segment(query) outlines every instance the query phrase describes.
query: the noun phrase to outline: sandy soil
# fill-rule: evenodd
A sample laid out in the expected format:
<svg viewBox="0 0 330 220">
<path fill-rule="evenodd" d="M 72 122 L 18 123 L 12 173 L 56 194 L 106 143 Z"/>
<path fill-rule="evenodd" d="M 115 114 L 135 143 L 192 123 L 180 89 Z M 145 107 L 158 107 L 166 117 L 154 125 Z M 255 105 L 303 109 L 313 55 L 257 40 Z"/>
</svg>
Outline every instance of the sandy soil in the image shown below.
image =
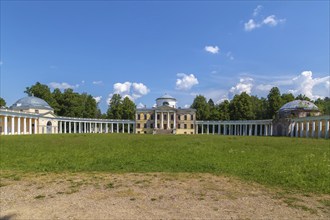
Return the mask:
<svg viewBox="0 0 330 220">
<path fill-rule="evenodd" d="M 294 194 L 288 194 L 280 190 L 267 188 L 256 184 L 246 183 L 233 178 L 208 174 L 170 174 L 156 173 L 138 174 L 132 173 L 128 174 L 81 173 L 77 174 L 46 174 L 2 175 L 1 181 L 0 194 L 1 203 L 0 220 L 25 219 L 232 219 L 259 219 L 263 218 L 280 219 L 330 219 L 330 209 L 323 201 L 330 201 L 330 195 Z"/>
</svg>

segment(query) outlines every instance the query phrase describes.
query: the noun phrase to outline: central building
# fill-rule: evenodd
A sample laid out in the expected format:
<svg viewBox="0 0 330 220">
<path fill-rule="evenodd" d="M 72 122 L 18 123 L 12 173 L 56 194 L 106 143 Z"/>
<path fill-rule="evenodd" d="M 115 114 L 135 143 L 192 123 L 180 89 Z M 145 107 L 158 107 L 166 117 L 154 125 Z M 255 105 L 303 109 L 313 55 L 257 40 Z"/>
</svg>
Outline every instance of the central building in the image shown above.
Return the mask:
<svg viewBox="0 0 330 220">
<path fill-rule="evenodd" d="M 173 97 L 166 94 L 161 97 L 156 99 L 156 103 L 155 107 L 151 108 L 141 108 L 136 110 L 136 133 L 141 134 L 195 134 L 196 118 L 196 110 L 189 108 L 177 108 L 177 100 Z"/>
</svg>

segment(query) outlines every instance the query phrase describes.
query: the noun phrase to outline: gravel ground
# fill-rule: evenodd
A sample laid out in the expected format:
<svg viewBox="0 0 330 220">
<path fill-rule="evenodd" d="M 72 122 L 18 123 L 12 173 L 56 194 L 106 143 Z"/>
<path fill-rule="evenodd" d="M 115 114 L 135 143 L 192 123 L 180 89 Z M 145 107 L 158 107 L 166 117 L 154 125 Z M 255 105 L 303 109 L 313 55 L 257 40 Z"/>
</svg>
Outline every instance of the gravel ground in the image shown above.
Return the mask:
<svg viewBox="0 0 330 220">
<path fill-rule="evenodd" d="M 25 219 L 232 219 L 326 219 L 330 219 L 330 195 L 321 195 L 288 193 L 279 189 L 271 189 L 255 184 L 243 182 L 234 178 L 205 174 L 187 174 L 183 173 L 177 174 L 151 173 L 138 174 L 134 173 L 125 174 L 81 173 L 51 174 L 47 173 L 31 174 L 18 174 L 2 173 L 0 192 L 1 202 L 0 220 Z"/>
</svg>

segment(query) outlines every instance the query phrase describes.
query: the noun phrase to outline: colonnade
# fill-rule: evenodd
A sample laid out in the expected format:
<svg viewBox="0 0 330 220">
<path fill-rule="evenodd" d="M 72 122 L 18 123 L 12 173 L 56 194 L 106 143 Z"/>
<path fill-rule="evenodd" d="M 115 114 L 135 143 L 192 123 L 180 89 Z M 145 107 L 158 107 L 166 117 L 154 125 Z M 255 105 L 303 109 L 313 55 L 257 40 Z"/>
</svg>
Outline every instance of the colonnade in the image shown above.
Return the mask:
<svg viewBox="0 0 330 220">
<path fill-rule="evenodd" d="M 292 119 L 290 127 L 290 136 L 293 137 L 301 137 L 310 138 L 308 137 L 315 138 L 329 138 L 329 131 L 330 115 L 325 116 L 309 117 Z"/>
<path fill-rule="evenodd" d="M 244 121 L 196 121 L 196 127 L 195 134 L 211 134 L 226 135 L 249 136 L 273 136 L 273 131 L 272 120 L 248 120 Z"/>
<path fill-rule="evenodd" d="M 81 120 L 69 119 L 69 118 L 65 120 L 64 121 L 62 117 L 58 122 L 58 133 L 135 133 L 135 121 L 125 120 L 103 120 L 99 119 Z"/>
<path fill-rule="evenodd" d="M 160 116 L 160 127 L 159 127 L 160 129 L 164 129 L 164 115 L 166 114 L 167 118 L 166 116 L 167 124 L 167 129 L 171 129 L 171 128 L 170 124 L 171 125 L 170 121 L 171 121 L 170 117 L 173 113 L 173 129 L 176 129 L 176 114 L 175 110 L 171 115 L 169 111 L 163 112 L 159 111 L 155 111 L 155 129 L 157 129 L 158 127 L 158 113 Z"/>
<path fill-rule="evenodd" d="M 16 135 L 25 134 L 35 134 L 39 133 L 38 128 L 38 119 L 37 115 L 33 114 L 18 113 L 14 111 L 6 110 L 1 110 L 1 112 L 0 112 L 2 116 L 0 120 L 1 124 L 1 129 L 0 133 L 4 135 L 11 135 L 18 134 Z"/>
</svg>

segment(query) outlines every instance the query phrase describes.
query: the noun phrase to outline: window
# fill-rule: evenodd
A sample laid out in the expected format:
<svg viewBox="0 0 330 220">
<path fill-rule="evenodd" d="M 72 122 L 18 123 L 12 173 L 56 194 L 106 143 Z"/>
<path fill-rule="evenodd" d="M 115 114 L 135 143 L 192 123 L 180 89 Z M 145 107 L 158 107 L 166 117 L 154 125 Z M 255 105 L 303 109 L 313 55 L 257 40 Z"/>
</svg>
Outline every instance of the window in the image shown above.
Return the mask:
<svg viewBox="0 0 330 220">
<path fill-rule="evenodd" d="M 193 123 L 192 125 L 191 123 L 191 129 L 195 128 L 194 127 Z"/>
<path fill-rule="evenodd" d="M 144 115 L 144 120 L 148 119 L 147 118 L 147 115 L 145 113 Z"/>
<path fill-rule="evenodd" d="M 171 115 L 171 119 L 173 122 L 174 118 L 174 114 Z"/>
<path fill-rule="evenodd" d="M 181 128 L 181 124 L 178 124 L 178 128 L 180 129 Z"/>
<path fill-rule="evenodd" d="M 36 109 L 35 112 L 36 113 L 38 114 L 39 112 L 40 111 Z"/>
<path fill-rule="evenodd" d="M 150 116 L 151 120 L 155 119 L 154 118 L 154 115 L 152 113 Z"/>
<path fill-rule="evenodd" d="M 140 128 L 140 124 L 138 122 L 137 127 L 138 128 Z"/>
<path fill-rule="evenodd" d="M 187 115 L 184 115 L 184 120 L 187 120 Z"/>
<path fill-rule="evenodd" d="M 137 120 L 140 120 L 140 114 L 136 115 L 138 116 Z"/>
<path fill-rule="evenodd" d="M 164 120 L 167 120 L 167 114 L 164 114 Z"/>
<path fill-rule="evenodd" d="M 150 126 L 150 128 L 153 128 L 153 123 L 151 123 Z"/>
<path fill-rule="evenodd" d="M 184 124 L 184 129 L 187 129 L 187 124 Z"/>
<path fill-rule="evenodd" d="M 144 124 L 144 128 L 147 128 L 147 124 L 145 122 Z"/>
</svg>

